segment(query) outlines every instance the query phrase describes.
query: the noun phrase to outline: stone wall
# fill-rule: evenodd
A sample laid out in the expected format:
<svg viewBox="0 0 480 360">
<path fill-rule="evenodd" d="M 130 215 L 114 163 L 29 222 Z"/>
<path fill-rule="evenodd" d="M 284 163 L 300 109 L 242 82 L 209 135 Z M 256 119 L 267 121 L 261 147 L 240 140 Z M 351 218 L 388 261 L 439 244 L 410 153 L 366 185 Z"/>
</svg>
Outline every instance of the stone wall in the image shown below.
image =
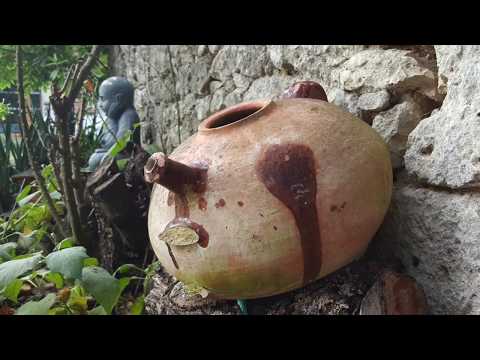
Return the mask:
<svg viewBox="0 0 480 360">
<path fill-rule="evenodd" d="M 425 289 L 434 313 L 480 313 L 480 300 L 475 293 L 475 287 L 480 284 L 480 195 L 477 190 L 480 179 L 480 94 L 479 90 L 480 64 L 477 60 L 480 46 L 379 46 L 375 45 L 255 46 L 225 46 L 219 45 L 165 46 L 119 45 L 113 47 L 113 62 L 116 74 L 125 76 L 132 81 L 136 89 L 136 105 L 142 120 L 142 142 L 146 145 L 154 144 L 163 152 L 169 153 L 181 142 L 196 131 L 198 124 L 209 115 L 223 108 L 248 100 L 276 97 L 289 85 L 298 80 L 313 80 L 322 84 L 330 101 L 362 118 L 381 134 L 390 147 L 396 179 L 391 209 L 375 241 L 380 255 L 391 252 L 401 260 L 407 272 L 416 278 Z"/>
</svg>

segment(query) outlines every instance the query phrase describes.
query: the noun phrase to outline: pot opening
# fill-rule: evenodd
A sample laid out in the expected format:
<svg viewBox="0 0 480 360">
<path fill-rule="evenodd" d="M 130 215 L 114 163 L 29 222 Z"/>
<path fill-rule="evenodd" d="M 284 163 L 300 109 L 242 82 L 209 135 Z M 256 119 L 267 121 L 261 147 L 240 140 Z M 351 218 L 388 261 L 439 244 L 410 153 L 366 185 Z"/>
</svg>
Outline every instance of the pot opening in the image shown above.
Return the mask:
<svg viewBox="0 0 480 360">
<path fill-rule="evenodd" d="M 205 126 L 206 129 L 212 129 L 217 128 L 231 124 L 240 121 L 261 110 L 266 105 L 263 103 L 256 102 L 254 103 L 249 103 L 237 105 L 219 112 L 206 121 Z"/>
</svg>

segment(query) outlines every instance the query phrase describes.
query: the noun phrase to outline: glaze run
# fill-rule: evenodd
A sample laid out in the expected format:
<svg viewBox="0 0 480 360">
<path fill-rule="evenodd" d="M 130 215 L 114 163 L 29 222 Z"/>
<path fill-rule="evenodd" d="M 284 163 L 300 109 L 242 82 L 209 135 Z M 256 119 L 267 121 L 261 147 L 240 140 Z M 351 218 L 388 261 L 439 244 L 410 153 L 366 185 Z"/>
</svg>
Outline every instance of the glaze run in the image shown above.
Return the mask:
<svg viewBox="0 0 480 360">
<path fill-rule="evenodd" d="M 295 219 L 300 235 L 304 261 L 303 284 L 307 283 L 315 279 L 320 272 L 322 256 L 320 232 L 316 204 L 316 176 L 315 161 L 313 153 L 309 147 L 301 144 L 285 144 L 279 145 L 275 144 L 266 148 L 256 164 L 256 171 L 259 178 L 270 192 L 290 209 Z"/>
<path fill-rule="evenodd" d="M 199 237 L 198 245 L 203 248 L 207 248 L 209 241 L 209 235 L 203 226 L 190 220 L 190 211 L 186 193 L 190 191 L 199 194 L 198 205 L 200 210 L 205 211 L 207 207 L 207 200 L 201 195 L 205 192 L 207 184 L 207 174 L 208 164 L 205 162 L 198 162 L 194 164 L 194 169 L 200 170 L 197 174 L 197 181 L 190 180 L 183 183 L 180 181 L 173 185 L 167 186 L 163 183 L 158 183 L 161 185 L 166 187 L 171 190 L 168 195 L 167 200 L 167 205 L 170 206 L 175 204 L 175 217 L 172 221 L 168 223 L 164 230 L 165 231 L 171 227 L 180 224 L 189 227 L 197 233 Z M 172 262 L 178 270 L 179 266 L 174 255 L 172 247 L 166 243 Z M 175 168 L 184 164 L 174 163 Z"/>
<path fill-rule="evenodd" d="M 205 198 L 204 197 L 200 197 L 198 201 L 198 206 L 200 210 L 205 211 L 206 211 L 208 203 L 207 202 Z"/>
</svg>

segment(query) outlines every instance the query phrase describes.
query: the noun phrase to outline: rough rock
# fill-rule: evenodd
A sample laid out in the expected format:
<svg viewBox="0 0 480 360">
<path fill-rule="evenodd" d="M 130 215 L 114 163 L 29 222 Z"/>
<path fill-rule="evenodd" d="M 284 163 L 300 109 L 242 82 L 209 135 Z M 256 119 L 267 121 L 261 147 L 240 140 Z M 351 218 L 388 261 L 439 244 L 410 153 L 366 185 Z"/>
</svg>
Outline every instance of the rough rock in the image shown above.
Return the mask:
<svg viewBox="0 0 480 360">
<path fill-rule="evenodd" d="M 372 126 L 381 136 L 387 144 L 389 146 L 393 168 L 399 168 L 403 166 L 403 157 L 405 153 L 408 136 L 413 129 L 417 126 L 428 110 L 420 104 L 416 102 L 409 96 L 402 102 L 396 105 L 387 111 L 382 112 L 373 118 Z"/>
<path fill-rule="evenodd" d="M 444 91 L 447 87 L 447 94 L 440 110 L 428 118 L 422 121 L 409 137 L 405 159 L 405 166 L 410 174 L 431 185 L 442 186 L 454 189 L 476 187 L 480 186 L 480 64 L 478 60 L 480 56 L 480 46 L 464 45 L 460 46 L 436 46 L 440 75 L 439 87 Z"/>
<path fill-rule="evenodd" d="M 456 192 L 441 190 L 437 188 L 421 188 L 401 175 L 394 187 L 391 207 L 375 241 L 378 255 L 385 254 L 387 248 L 401 261 L 407 274 L 413 276 L 424 289 L 433 314 L 480 314 L 480 298 L 478 291 L 480 284 L 480 193 Z"/>
<path fill-rule="evenodd" d="M 366 93 L 361 95 L 358 99 L 358 106 L 361 110 L 368 111 L 381 111 L 386 109 L 390 104 L 390 94 L 385 90 L 381 90 L 373 93 Z"/>
<path fill-rule="evenodd" d="M 181 142 L 196 131 L 199 123 L 214 112 L 237 103 L 262 98 L 277 98 L 288 86 L 297 81 L 310 80 L 319 82 L 325 90 L 330 101 L 371 123 L 372 116 L 358 106 L 360 98 L 364 107 L 387 110 L 389 106 L 384 101 L 385 90 L 392 88 L 394 95 L 419 91 L 428 93 L 435 84 L 434 71 L 410 55 L 416 50 L 383 49 L 379 46 L 368 45 L 207 45 L 115 45 L 113 49 L 113 66 L 116 74 L 125 76 L 134 83 L 136 94 L 135 104 L 142 120 L 150 126 L 142 126 L 148 133 L 142 135 L 142 144 L 155 144 L 162 152 L 169 153 Z M 364 77 L 363 86 L 355 90 L 349 84 Z M 378 93 L 381 98 L 369 99 L 368 93 Z M 360 67 L 363 58 L 369 60 Z M 349 75 L 345 78 L 346 71 Z"/>
<path fill-rule="evenodd" d="M 369 49 L 356 54 L 342 64 L 338 71 L 339 81 L 342 88 L 347 91 L 356 91 L 362 94 L 372 92 L 380 91 L 385 89 L 400 94 L 415 90 L 429 97 L 435 98 L 436 94 L 436 77 L 434 73 L 417 62 L 417 60 L 408 55 L 409 51 L 393 49 L 384 50 L 380 49 Z"/>
</svg>

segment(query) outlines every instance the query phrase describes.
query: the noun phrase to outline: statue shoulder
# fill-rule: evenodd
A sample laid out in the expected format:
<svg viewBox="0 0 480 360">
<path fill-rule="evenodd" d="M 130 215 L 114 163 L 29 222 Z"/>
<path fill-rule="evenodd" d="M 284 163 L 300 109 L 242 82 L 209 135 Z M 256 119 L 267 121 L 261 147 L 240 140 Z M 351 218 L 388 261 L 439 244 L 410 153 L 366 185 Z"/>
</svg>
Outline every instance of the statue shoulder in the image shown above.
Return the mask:
<svg viewBox="0 0 480 360">
<path fill-rule="evenodd" d="M 127 108 L 123 113 L 120 118 L 120 121 L 132 121 L 136 122 L 140 119 L 139 118 L 137 111 L 133 108 Z"/>
</svg>

